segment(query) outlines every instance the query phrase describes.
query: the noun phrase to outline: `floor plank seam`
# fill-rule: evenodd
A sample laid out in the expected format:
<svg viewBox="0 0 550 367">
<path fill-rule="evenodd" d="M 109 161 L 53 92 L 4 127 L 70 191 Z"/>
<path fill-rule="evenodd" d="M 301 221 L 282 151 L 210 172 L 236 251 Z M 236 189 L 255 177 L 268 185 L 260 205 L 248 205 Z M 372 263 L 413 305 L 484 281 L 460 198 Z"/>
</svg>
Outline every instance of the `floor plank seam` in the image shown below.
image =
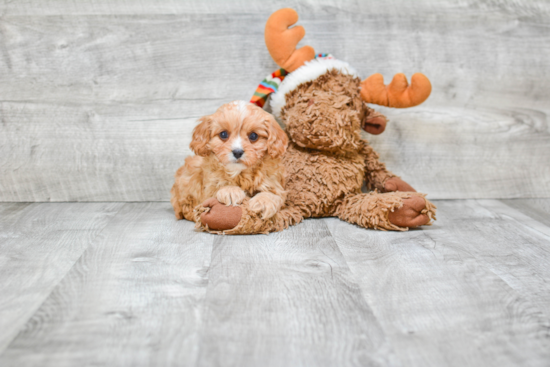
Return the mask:
<svg viewBox="0 0 550 367">
<path fill-rule="evenodd" d="M 202 344 L 203 331 L 205 324 L 206 306 L 207 308 L 206 301 L 207 297 L 210 287 L 211 283 L 210 276 L 210 272 L 212 268 L 213 256 L 214 250 L 217 242 L 221 241 L 223 237 L 209 233 L 205 235 L 212 236 L 212 244 L 210 252 L 210 259 L 206 273 L 206 277 L 207 283 L 204 288 L 205 288 L 204 294 L 200 301 L 200 304 L 198 308 L 198 319 L 198 326 L 195 331 L 197 336 L 196 351 L 194 360 L 191 366 L 199 366 L 200 359 L 203 343 Z M 196 229 L 194 229 L 195 232 L 200 232 Z"/>
<path fill-rule="evenodd" d="M 78 257 L 72 264 L 68 269 L 64 275 L 59 279 L 51 289 L 51 290 L 34 309 L 28 318 L 21 324 L 21 328 L 14 335 L 0 350 L 0 358 L 24 329 L 29 321 L 35 316 L 38 310 L 40 310 L 57 288 L 71 272 L 75 266 L 82 258 L 86 252 L 95 243 L 89 243 L 82 251 Z M 105 226 L 96 234 L 96 237 L 100 236 L 106 229 L 109 225 L 109 222 L 106 222 Z M 112 217 L 116 216 L 122 209 L 124 205 L 121 205 L 119 209 L 115 212 L 111 213 Z"/>
<path fill-rule="evenodd" d="M 487 210 L 495 212 L 496 209 L 492 209 L 483 203 L 492 202 L 497 203 L 508 208 L 510 212 L 515 215 L 512 216 L 498 212 L 495 213 L 501 218 L 505 217 L 513 221 L 519 225 L 526 227 L 533 231 L 550 239 L 550 227 L 534 218 L 533 217 L 523 213 L 516 209 L 508 205 L 501 200 L 496 200 L 476 199 L 476 203 L 478 204 Z M 526 222 L 534 222 L 534 226 L 528 225 L 530 224 Z"/>
</svg>

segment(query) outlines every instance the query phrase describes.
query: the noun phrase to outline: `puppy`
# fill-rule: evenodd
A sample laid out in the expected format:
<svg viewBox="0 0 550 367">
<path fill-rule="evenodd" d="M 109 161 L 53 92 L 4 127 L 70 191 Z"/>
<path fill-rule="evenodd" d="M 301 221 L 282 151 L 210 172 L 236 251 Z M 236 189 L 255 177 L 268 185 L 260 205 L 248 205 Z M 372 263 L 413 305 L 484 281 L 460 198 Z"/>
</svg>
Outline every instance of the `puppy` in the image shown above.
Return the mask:
<svg viewBox="0 0 550 367">
<path fill-rule="evenodd" d="M 284 189 L 284 169 L 281 163 L 281 157 L 284 153 L 288 144 L 287 135 L 280 127 L 272 115 L 257 106 L 245 101 L 235 101 L 221 106 L 214 114 L 202 117 L 193 132 L 190 148 L 197 155 L 187 157 L 183 166 L 178 169 L 175 175 L 175 182 L 171 191 L 171 201 L 177 219 L 185 219 L 193 221 L 193 208 L 210 198 L 216 198 L 221 204 L 238 206 L 246 197 L 250 197 L 249 206 L 251 210 L 261 214 L 262 218 L 267 219 L 276 214 L 286 201 L 286 193 Z"/>
</svg>

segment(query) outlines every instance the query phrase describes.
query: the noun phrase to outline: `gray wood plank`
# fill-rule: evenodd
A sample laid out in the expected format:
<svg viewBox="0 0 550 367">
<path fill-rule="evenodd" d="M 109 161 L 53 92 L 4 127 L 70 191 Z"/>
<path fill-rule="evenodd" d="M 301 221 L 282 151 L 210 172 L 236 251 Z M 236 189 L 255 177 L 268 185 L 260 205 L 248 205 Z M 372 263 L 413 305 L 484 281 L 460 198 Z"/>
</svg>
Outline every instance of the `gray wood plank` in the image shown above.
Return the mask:
<svg viewBox="0 0 550 367">
<path fill-rule="evenodd" d="M 267 3 L 261 3 L 248 0 L 240 0 L 229 2 L 222 0 L 194 1 L 168 0 L 141 0 L 137 2 L 130 2 L 126 0 L 84 0 L 77 3 L 60 0 L 50 0 L 46 3 L 39 0 L 27 0 L 23 1 L 9 1 L 0 5 L 0 10 L 7 15 L 74 15 L 91 14 L 95 15 L 126 14 L 195 14 L 212 13 L 216 14 L 269 13 L 284 7 L 292 7 L 310 14 L 321 11 L 327 12 L 339 9 L 350 11 L 363 12 L 367 11 L 371 14 L 406 12 L 416 16 L 426 10 L 439 10 L 443 12 L 449 12 L 468 9 L 474 12 L 487 12 L 495 10 L 513 15 L 548 15 L 548 3 L 544 0 L 517 0 L 513 2 L 501 1 L 495 1 L 479 3 L 474 0 L 465 1 L 451 0 L 443 2 L 435 0 L 420 0 L 414 3 L 403 1 L 395 1 L 376 2 L 372 1 L 350 2 L 343 2 L 336 0 L 318 0 L 314 3 L 297 0 L 274 0 Z"/>
<path fill-rule="evenodd" d="M 293 0 L 289 1 L 277 0 L 264 4 L 248 0 L 230 2 L 222 0 L 197 1 L 159 0 L 141 0 L 137 2 L 130 2 L 123 0 L 85 0 L 77 4 L 66 2 L 62 0 L 51 0 L 46 3 L 39 1 L 27 0 L 23 2 L 6 2 L 0 6 L 4 13 L 8 15 L 87 15 L 109 15 L 113 14 L 120 15 L 161 14 L 225 14 L 264 13 L 268 8 L 271 12 L 284 7 L 310 8 L 310 4 Z M 320 0 L 315 5 L 326 7 L 333 6 L 342 6 L 337 0 Z M 355 5 L 361 6 L 361 3 Z"/>
<path fill-rule="evenodd" d="M 8 123 L 0 137 L 1 147 L 9 153 L 0 157 L 3 173 L 0 177 L 0 195 L 4 200 L 17 201 L 117 201 L 168 200 L 174 174 L 190 151 L 188 146 L 191 140 L 188 133 L 194 126 L 197 115 L 193 116 L 193 106 L 202 102 L 183 102 L 157 105 L 143 104 L 79 106 L 58 106 L 52 107 L 41 105 L 3 104 L 4 118 Z M 20 139 L 20 127 L 18 121 L 24 121 L 25 139 Z"/>
<path fill-rule="evenodd" d="M 0 357 L 0 365 L 35 366 L 81 366 L 102 365 L 109 366 L 192 365 L 197 353 L 196 333 L 200 316 L 200 306 L 208 281 L 207 275 L 214 236 L 193 231 L 193 224 L 185 221 L 175 221 L 168 203 L 126 203 L 105 229 L 101 239 L 92 243 Z"/>
<path fill-rule="evenodd" d="M 393 352 L 380 328 L 378 321 L 365 301 L 332 237 L 323 222 L 319 220 L 309 220 L 284 232 L 265 236 L 237 236 L 217 237 L 215 241 L 204 308 L 203 325 L 201 332 L 198 366 L 349 366 L 394 365 Z"/>
<path fill-rule="evenodd" d="M 534 219 L 547 226 L 550 227 L 550 198 L 539 198 L 535 199 L 520 199 L 500 200 L 505 204 Z"/>
<path fill-rule="evenodd" d="M 549 236 L 525 223 L 529 219 L 524 216 L 521 222 L 508 216 L 514 211 L 495 201 L 438 201 L 438 221 L 431 228 L 403 233 L 387 233 L 368 231 L 333 218 L 325 219 L 342 253 L 388 338 L 401 363 L 408 366 L 515 366 L 519 365 L 546 366 L 550 360 L 550 342 L 548 338 L 550 294 L 550 259 Z"/>
<path fill-rule="evenodd" d="M 489 227 L 469 242 L 468 250 L 477 257 L 483 260 L 491 270 L 498 275 L 532 305 L 546 316 L 546 327 L 550 327 L 550 267 L 550 227 L 545 225 L 518 211 L 496 200 L 480 200 L 476 202 L 490 214 L 493 218 L 491 222 L 498 220 L 506 230 L 497 230 L 493 227 Z M 496 242 L 495 246 L 487 246 L 486 242 L 490 240 Z"/>
<path fill-rule="evenodd" d="M 391 121 L 383 135 L 367 137 L 390 170 L 399 175 L 419 191 L 428 193 L 430 198 L 442 199 L 495 198 L 512 198 L 545 197 L 550 193 L 550 166 L 547 161 L 550 156 L 550 134 L 547 110 L 530 110 L 520 107 L 510 109 L 488 108 L 462 108 L 444 107 L 432 108 L 420 106 L 412 110 L 388 111 Z"/>
<path fill-rule="evenodd" d="M 485 2 L 446 1 L 338 2 L 274 2 L 267 4 L 251 2 L 145 1 L 140 2 L 92 0 L 70 3 L 65 1 L 29 2 L 7 2 L 1 5 L 0 62 L 0 201 L 92 201 L 109 200 L 132 201 L 167 200 L 173 173 L 187 153 L 193 118 L 210 113 L 224 101 L 249 98 L 260 80 L 276 68 L 263 44 L 263 25 L 270 12 L 282 6 L 296 6 L 308 33 L 304 42 L 351 63 L 364 77 L 379 71 L 388 79 L 395 72 L 426 72 L 434 86 L 431 98 L 422 106 L 403 111 L 382 109 L 391 120 L 386 133 L 371 140 L 391 169 L 434 198 L 506 198 L 550 196 L 550 169 L 544 158 L 550 155 L 547 96 L 550 92 L 547 72 L 550 55 L 549 3 L 545 1 Z"/>
<path fill-rule="evenodd" d="M 120 204 L 97 203 L 79 204 L 57 204 L 1 203 L 0 208 L 0 328 L 0 354 L 40 306 L 90 244 L 101 239 L 101 232 L 108 222 L 120 208 Z"/>
<path fill-rule="evenodd" d="M 179 102 L 104 105 L 68 106 L 35 105 L 27 103 L 3 103 L 3 118 L 7 122 L 0 137 L 1 146 L 6 152 L 0 159 L 4 174 L 0 176 L 0 200 L 11 201 L 167 201 L 175 172 L 189 153 L 190 134 L 201 109 L 213 111 L 215 107 L 208 107 L 209 101 L 181 101 Z M 462 117 L 458 111 L 424 111 L 399 113 L 388 126 L 386 133 L 378 137 L 367 137 L 392 171 L 400 175 L 418 190 L 429 193 L 430 198 L 452 197 L 457 198 L 543 195 L 550 190 L 550 167 L 545 160 L 550 154 L 547 134 L 539 134 L 536 128 L 525 127 L 530 117 L 523 115 L 523 120 L 502 115 L 496 112 L 480 117 L 479 112 L 462 110 Z M 486 135 L 485 130 L 498 130 L 503 123 L 510 126 L 506 132 Z M 24 121 L 25 138 L 21 139 L 21 121 Z M 505 162 L 512 161 L 517 165 L 513 170 Z M 547 123 L 539 119 L 541 128 Z M 463 119 L 467 113 L 469 123 Z"/>
<path fill-rule="evenodd" d="M 168 203 L 0 203 L 0 342 L 0 366 L 146 365 L 331 366 L 362 365 L 449 366 L 546 366 L 550 360 L 550 282 L 550 227 L 499 200 L 437 201 L 439 219 L 432 227 L 401 233 L 365 230 L 336 219 L 309 220 L 279 234 L 248 236 L 216 236 L 194 232 L 192 223 L 175 220 Z M 546 201 L 530 202 L 524 205 L 544 208 Z"/>
</svg>

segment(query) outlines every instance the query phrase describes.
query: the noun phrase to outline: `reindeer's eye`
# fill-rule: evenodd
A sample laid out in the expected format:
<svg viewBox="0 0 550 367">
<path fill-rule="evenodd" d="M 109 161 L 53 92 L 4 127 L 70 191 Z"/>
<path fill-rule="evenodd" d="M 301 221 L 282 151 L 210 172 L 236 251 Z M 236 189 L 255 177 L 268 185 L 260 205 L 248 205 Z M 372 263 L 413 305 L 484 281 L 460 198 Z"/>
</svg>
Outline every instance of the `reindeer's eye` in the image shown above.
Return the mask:
<svg viewBox="0 0 550 367">
<path fill-rule="evenodd" d="M 258 139 L 258 135 L 254 132 L 253 132 L 249 134 L 249 140 L 253 142 L 257 140 Z"/>
<path fill-rule="evenodd" d="M 228 138 L 229 135 L 227 131 L 222 131 L 219 135 L 219 137 L 223 140 L 229 139 Z"/>
</svg>

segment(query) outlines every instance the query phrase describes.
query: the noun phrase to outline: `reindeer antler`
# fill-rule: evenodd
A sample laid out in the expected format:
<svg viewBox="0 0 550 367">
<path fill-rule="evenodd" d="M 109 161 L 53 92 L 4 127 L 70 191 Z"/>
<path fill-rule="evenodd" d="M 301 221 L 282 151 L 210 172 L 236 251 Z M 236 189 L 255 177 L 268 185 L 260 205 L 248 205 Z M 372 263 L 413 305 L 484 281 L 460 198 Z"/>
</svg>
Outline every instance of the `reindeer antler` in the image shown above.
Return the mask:
<svg viewBox="0 0 550 367">
<path fill-rule="evenodd" d="M 285 8 L 277 11 L 272 14 L 267 21 L 265 28 L 265 42 L 271 56 L 278 65 L 289 72 L 296 70 L 306 62 L 315 58 L 315 52 L 313 48 L 308 45 L 296 50 L 297 43 L 305 36 L 305 31 L 302 26 L 290 27 L 298 21 L 298 13 L 293 9 L 289 8 Z"/>
<path fill-rule="evenodd" d="M 387 86 L 384 85 L 383 75 L 375 73 L 361 83 L 361 97 L 366 102 L 390 107 L 403 108 L 415 106 L 420 104 L 426 100 L 429 96 L 432 88 L 429 79 L 424 75 L 420 73 L 414 74 L 411 79 L 411 84 L 409 85 L 404 74 L 400 73 L 395 75 L 391 83 Z"/>
</svg>

